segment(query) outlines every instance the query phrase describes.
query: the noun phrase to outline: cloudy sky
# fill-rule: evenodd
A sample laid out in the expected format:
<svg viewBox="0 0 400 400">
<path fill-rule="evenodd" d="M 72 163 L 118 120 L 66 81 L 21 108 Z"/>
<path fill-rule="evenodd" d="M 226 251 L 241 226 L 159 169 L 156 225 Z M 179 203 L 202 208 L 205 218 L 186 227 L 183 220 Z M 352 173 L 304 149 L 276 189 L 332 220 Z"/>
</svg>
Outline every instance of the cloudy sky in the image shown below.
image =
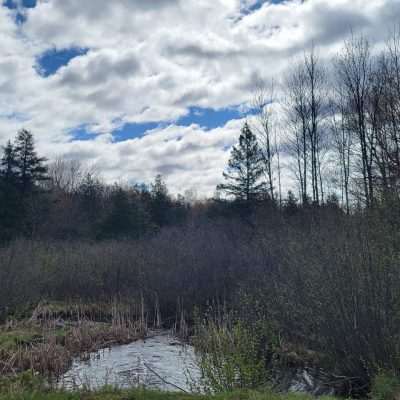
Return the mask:
<svg viewBox="0 0 400 400">
<path fill-rule="evenodd" d="M 258 80 L 282 76 L 290 63 L 314 42 L 318 46 L 320 55 L 334 54 L 350 31 L 361 31 L 374 42 L 380 43 L 386 39 L 388 29 L 400 21 L 400 0 L 84 0 L 0 0 L 0 145 L 13 136 L 23 127 L 33 130 L 39 151 L 51 159 L 60 156 L 82 160 L 98 170 L 107 181 L 148 182 L 158 173 L 163 174 L 171 190 L 176 193 L 195 188 L 202 195 L 212 194 L 229 156 L 229 149 L 236 141 L 254 85 Z"/>
</svg>

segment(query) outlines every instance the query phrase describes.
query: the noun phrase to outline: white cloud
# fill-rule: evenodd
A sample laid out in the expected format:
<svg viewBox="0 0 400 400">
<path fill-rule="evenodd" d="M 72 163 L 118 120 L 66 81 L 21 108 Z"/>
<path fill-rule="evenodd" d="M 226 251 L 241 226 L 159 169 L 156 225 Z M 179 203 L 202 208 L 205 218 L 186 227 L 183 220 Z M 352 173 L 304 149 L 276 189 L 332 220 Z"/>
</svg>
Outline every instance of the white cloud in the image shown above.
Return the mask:
<svg viewBox="0 0 400 400">
<path fill-rule="evenodd" d="M 123 142 L 113 142 L 110 135 L 99 135 L 94 141 L 76 141 L 60 144 L 53 144 L 50 148 L 45 145 L 41 148 L 55 158 L 60 154 L 66 154 L 71 158 L 83 160 L 96 170 L 102 172 L 103 177 L 109 181 L 125 181 L 130 179 L 138 183 L 151 181 L 158 172 L 164 175 L 172 192 L 181 193 L 188 189 L 196 189 L 201 188 L 204 195 L 212 195 L 216 185 L 221 181 L 221 173 L 227 161 L 228 154 L 225 149 L 231 147 L 235 142 L 243 121 L 236 120 L 230 122 L 223 127 L 207 131 L 202 130 L 198 125 L 183 127 L 172 125 L 166 128 L 155 129 L 143 137 L 127 140 Z"/>
</svg>

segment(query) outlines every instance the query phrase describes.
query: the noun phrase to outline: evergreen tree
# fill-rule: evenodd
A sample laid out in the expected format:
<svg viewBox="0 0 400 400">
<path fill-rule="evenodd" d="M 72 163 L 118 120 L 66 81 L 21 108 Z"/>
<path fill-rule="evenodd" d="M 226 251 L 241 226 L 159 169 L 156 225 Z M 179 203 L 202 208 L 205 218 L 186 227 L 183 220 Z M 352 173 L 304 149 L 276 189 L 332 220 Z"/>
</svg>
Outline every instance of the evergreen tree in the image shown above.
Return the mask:
<svg viewBox="0 0 400 400">
<path fill-rule="evenodd" d="M 110 201 L 110 210 L 102 225 L 102 231 L 100 235 L 103 238 L 125 239 L 130 238 L 139 238 L 145 234 L 148 223 L 146 213 L 137 198 L 134 198 L 134 193 L 133 193 L 115 185 L 112 191 Z"/>
<path fill-rule="evenodd" d="M 11 141 L 8 141 L 7 145 L 3 147 L 3 155 L 0 162 L 0 168 L 1 176 L 4 181 L 8 183 L 15 183 L 17 175 L 16 170 L 17 165 L 15 149 Z"/>
<path fill-rule="evenodd" d="M 287 199 L 285 200 L 284 207 L 284 211 L 287 215 L 291 216 L 295 215 L 298 211 L 299 209 L 298 200 L 294 194 L 290 189 L 288 192 Z"/>
<path fill-rule="evenodd" d="M 84 234 L 93 237 L 97 237 L 100 221 L 104 210 L 103 203 L 105 188 L 99 180 L 91 173 L 87 173 L 79 187 L 77 193 L 79 200 L 79 207 L 81 211 L 82 221 L 81 223 L 83 228 Z"/>
<path fill-rule="evenodd" d="M 1 241 L 10 239 L 16 235 L 20 223 L 21 213 L 19 198 L 16 185 L 17 181 L 16 164 L 15 152 L 12 143 L 9 141 L 5 147 L 3 147 L 3 154 L 0 161 L 0 239 Z"/>
<path fill-rule="evenodd" d="M 170 198 L 168 192 L 167 187 L 160 174 L 156 176 L 154 183 L 151 186 L 150 215 L 151 213 L 152 221 L 159 227 L 166 225 L 169 221 L 169 212 L 172 206 Z"/>
<path fill-rule="evenodd" d="M 23 196 L 33 191 L 38 183 L 47 179 L 47 168 L 44 164 L 46 159 L 38 156 L 35 150 L 33 135 L 28 130 L 22 129 L 18 134 L 16 138 L 14 147 L 15 155 L 16 168 L 18 176 L 19 187 Z"/>
<path fill-rule="evenodd" d="M 251 202 L 261 198 L 266 195 L 266 183 L 260 179 L 264 174 L 264 165 L 261 151 L 258 145 L 256 137 L 252 132 L 246 122 L 242 129 L 238 145 L 233 147 L 228 165 L 227 171 L 223 173 L 226 183 L 218 185 L 217 190 L 222 191 L 240 201 Z"/>
</svg>

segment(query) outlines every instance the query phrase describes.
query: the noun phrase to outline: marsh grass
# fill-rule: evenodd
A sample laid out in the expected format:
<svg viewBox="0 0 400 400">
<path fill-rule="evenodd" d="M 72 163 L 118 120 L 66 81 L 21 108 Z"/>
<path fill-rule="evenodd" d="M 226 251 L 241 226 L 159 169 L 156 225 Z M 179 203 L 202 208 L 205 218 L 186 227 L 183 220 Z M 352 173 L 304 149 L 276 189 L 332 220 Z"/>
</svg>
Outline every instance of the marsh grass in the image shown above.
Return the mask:
<svg viewBox="0 0 400 400">
<path fill-rule="evenodd" d="M 74 357 L 88 358 L 91 352 L 118 344 L 126 344 L 145 336 L 147 332 L 147 323 L 143 314 L 136 312 L 142 308 L 140 304 L 134 307 L 113 301 L 102 309 L 98 306 L 86 305 L 79 303 L 74 305 L 48 304 L 39 304 L 35 309 L 30 319 L 23 321 L 8 321 L 4 326 L 0 327 L 0 375 L 16 375 L 23 371 L 30 371 L 49 377 L 58 377 L 68 369 Z"/>
</svg>

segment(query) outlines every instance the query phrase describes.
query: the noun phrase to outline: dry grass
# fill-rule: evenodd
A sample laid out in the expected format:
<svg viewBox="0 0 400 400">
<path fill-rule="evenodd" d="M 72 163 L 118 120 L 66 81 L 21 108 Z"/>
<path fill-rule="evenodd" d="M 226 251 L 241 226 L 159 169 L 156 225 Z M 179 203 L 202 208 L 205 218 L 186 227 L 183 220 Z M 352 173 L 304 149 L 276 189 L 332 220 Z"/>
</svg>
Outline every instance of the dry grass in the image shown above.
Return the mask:
<svg viewBox="0 0 400 400">
<path fill-rule="evenodd" d="M 30 370 L 46 376 L 59 376 L 67 370 L 71 363 L 73 358 L 78 356 L 84 359 L 88 357 L 91 352 L 118 344 L 126 344 L 145 336 L 147 331 L 147 324 L 145 318 L 139 313 L 139 319 L 133 319 L 134 313 L 126 306 L 114 302 L 105 306 L 103 315 L 109 315 L 109 322 L 95 320 L 96 315 L 90 306 L 78 304 L 63 309 L 59 306 L 39 304 L 29 320 L 20 322 L 10 321 L 0 328 L 0 375 L 15 375 L 23 371 Z M 67 315 L 68 320 L 64 319 Z"/>
</svg>

